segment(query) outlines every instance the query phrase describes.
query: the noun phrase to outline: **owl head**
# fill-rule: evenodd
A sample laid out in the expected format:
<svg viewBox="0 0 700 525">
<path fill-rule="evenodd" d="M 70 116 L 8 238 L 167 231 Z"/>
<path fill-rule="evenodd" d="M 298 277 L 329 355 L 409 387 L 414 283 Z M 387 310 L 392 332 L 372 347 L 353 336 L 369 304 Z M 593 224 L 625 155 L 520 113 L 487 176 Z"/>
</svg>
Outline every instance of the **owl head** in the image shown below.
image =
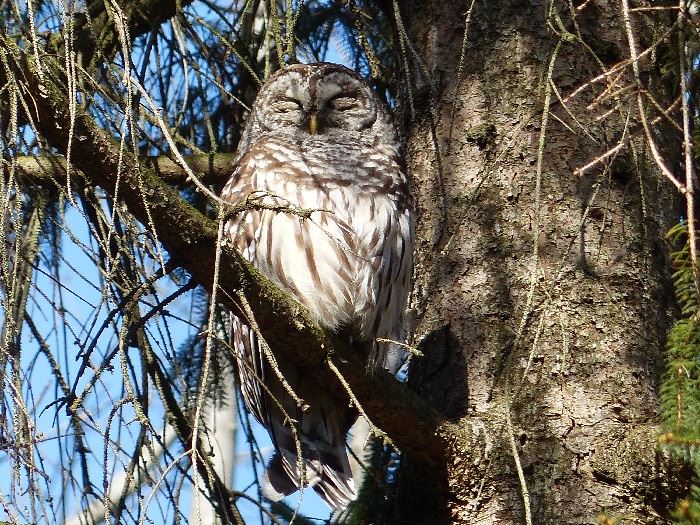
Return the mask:
<svg viewBox="0 0 700 525">
<path fill-rule="evenodd" d="M 362 77 L 344 66 L 328 63 L 290 65 L 272 75 L 262 87 L 255 101 L 238 150 L 244 150 L 261 135 L 272 134 L 296 140 L 312 138 L 322 141 L 347 140 L 374 141 L 377 137 L 387 141 L 395 136 L 385 106 Z"/>
</svg>

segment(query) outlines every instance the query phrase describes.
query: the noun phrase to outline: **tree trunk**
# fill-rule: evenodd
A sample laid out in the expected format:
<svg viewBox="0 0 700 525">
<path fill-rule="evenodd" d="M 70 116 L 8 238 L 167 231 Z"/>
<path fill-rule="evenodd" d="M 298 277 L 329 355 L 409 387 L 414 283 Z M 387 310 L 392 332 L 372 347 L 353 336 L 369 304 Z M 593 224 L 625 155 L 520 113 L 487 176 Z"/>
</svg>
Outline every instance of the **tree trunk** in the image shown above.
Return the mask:
<svg viewBox="0 0 700 525">
<path fill-rule="evenodd" d="M 403 94 L 408 160 L 418 216 L 416 261 L 415 336 L 426 356 L 413 361 L 408 382 L 445 414 L 481 435 L 464 438 L 481 444 L 475 448 L 455 443 L 445 473 L 422 472 L 404 456 L 391 523 L 511 524 L 516 523 L 586 524 L 621 518 L 626 525 L 666 523 L 670 495 L 662 492 L 656 449 L 659 380 L 663 365 L 663 345 L 674 307 L 664 234 L 678 218 L 674 187 L 660 175 L 643 144 L 633 69 L 622 62 L 631 56 L 620 4 L 593 1 L 556 4 L 502 0 L 490 2 L 407 0 L 399 3 L 407 37 L 405 57 L 412 69 L 411 91 Z M 633 11 L 631 18 L 639 52 L 647 48 L 653 35 L 663 33 L 665 13 Z M 577 171 L 623 141 L 625 145 L 590 169 Z M 616 65 L 619 72 L 575 90 Z M 640 62 L 641 71 L 655 67 L 650 52 Z M 425 486 L 433 486 L 435 492 L 426 497 Z M 576 4 L 575 22 L 568 9 Z"/>
</svg>

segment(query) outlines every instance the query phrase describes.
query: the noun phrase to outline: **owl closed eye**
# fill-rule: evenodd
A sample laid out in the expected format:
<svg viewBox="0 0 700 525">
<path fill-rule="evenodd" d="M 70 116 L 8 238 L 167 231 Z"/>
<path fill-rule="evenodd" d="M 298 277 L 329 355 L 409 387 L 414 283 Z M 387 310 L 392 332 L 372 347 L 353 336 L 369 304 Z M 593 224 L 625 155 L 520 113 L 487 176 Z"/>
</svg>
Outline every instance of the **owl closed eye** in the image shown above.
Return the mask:
<svg viewBox="0 0 700 525">
<path fill-rule="evenodd" d="M 338 95 L 327 102 L 328 107 L 332 110 L 337 111 L 344 111 L 354 109 L 357 105 L 357 100 L 355 96 Z"/>
<path fill-rule="evenodd" d="M 280 100 L 276 105 L 276 110 L 282 113 L 288 113 L 296 111 L 302 111 L 303 107 L 302 103 L 298 100 L 290 97 L 285 97 Z"/>
</svg>

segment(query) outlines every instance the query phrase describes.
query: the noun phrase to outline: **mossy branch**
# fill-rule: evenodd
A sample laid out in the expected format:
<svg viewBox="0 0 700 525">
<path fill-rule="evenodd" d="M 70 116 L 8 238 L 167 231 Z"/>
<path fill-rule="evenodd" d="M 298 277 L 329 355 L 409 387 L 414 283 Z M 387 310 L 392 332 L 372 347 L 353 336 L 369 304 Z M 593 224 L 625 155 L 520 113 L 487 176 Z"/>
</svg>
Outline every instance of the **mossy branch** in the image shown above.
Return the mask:
<svg viewBox="0 0 700 525">
<path fill-rule="evenodd" d="M 53 184 L 61 187 L 65 187 L 67 165 L 64 157 L 60 155 L 43 155 L 38 157 L 34 156 L 20 156 L 15 159 L 16 167 L 20 176 L 30 183 L 43 186 Z M 219 153 L 215 154 L 203 154 L 183 156 L 190 169 L 201 182 L 208 185 L 218 183 L 227 180 L 235 168 L 235 153 Z M 153 172 L 164 181 L 172 185 L 188 185 L 187 174 L 177 162 L 165 155 L 155 156 L 139 157 L 138 164 Z M 85 178 L 81 173 L 77 173 L 81 177 Z"/>
</svg>

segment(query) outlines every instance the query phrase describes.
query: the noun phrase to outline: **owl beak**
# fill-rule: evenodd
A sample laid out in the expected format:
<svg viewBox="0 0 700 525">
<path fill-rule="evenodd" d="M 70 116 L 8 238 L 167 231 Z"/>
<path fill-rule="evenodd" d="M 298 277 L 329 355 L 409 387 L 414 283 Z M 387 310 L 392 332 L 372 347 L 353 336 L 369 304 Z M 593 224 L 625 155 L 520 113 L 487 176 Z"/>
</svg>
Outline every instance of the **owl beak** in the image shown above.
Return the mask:
<svg viewBox="0 0 700 525">
<path fill-rule="evenodd" d="M 318 119 L 317 114 L 313 113 L 311 113 L 309 121 L 309 132 L 311 135 L 315 135 L 317 133 L 318 129 Z"/>
</svg>

